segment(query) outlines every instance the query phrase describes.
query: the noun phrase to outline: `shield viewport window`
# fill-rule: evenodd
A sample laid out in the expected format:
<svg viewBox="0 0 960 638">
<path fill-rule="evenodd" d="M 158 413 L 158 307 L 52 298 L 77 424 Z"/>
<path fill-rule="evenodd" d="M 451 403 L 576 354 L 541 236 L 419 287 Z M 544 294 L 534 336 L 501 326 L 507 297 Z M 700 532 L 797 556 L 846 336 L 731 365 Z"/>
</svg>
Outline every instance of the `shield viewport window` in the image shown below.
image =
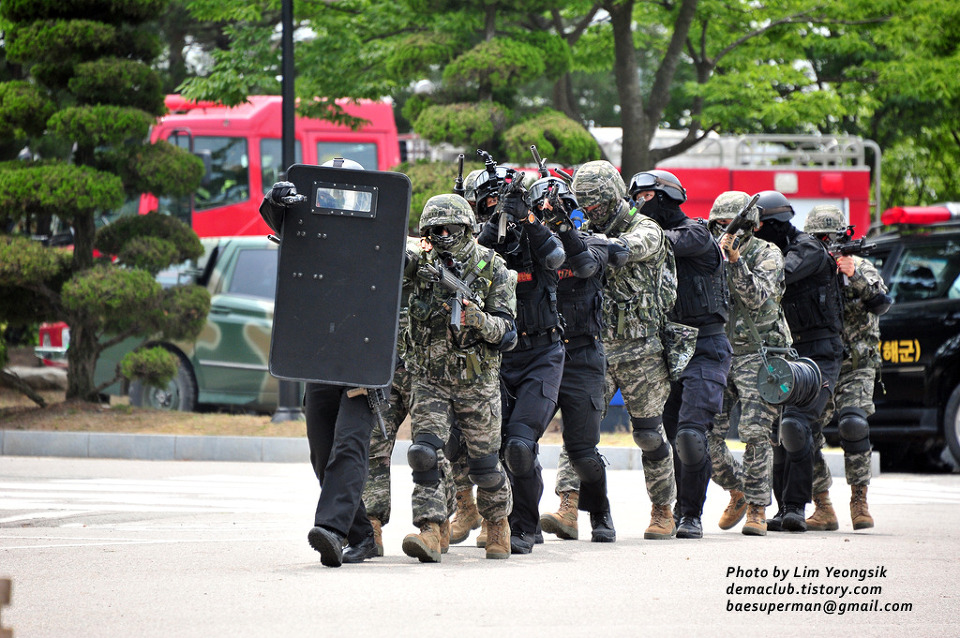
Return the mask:
<svg viewBox="0 0 960 638">
<path fill-rule="evenodd" d="M 319 208 L 339 210 L 358 213 L 372 213 L 373 195 L 369 192 L 337 187 L 328 187 L 318 186 L 316 192 L 315 207 Z"/>
</svg>

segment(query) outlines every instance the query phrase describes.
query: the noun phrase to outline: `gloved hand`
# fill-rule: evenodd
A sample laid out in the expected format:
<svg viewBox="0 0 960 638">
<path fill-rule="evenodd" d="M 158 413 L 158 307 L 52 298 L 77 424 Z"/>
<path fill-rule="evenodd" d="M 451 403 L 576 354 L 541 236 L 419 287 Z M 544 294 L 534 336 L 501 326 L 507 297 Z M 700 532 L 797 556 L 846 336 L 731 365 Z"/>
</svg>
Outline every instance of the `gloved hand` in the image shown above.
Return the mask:
<svg viewBox="0 0 960 638">
<path fill-rule="evenodd" d="M 267 197 L 271 204 L 278 207 L 286 207 L 291 205 L 297 201 L 303 201 L 304 197 L 298 194 L 294 184 L 286 181 L 280 181 L 273 185 Z M 286 198 L 296 198 L 292 200 Z"/>
<path fill-rule="evenodd" d="M 505 195 L 502 203 L 501 212 L 510 216 L 515 220 L 519 221 L 527 217 L 529 207 L 522 193 L 510 193 Z"/>
<path fill-rule="evenodd" d="M 481 330 L 485 326 L 487 314 L 481 310 L 474 304 L 467 300 L 463 301 L 462 321 L 464 325 Z"/>
<path fill-rule="evenodd" d="M 608 265 L 613 268 L 620 268 L 626 263 L 629 257 L 630 251 L 624 240 L 618 238 L 611 239 L 607 245 L 608 255 Z"/>
</svg>

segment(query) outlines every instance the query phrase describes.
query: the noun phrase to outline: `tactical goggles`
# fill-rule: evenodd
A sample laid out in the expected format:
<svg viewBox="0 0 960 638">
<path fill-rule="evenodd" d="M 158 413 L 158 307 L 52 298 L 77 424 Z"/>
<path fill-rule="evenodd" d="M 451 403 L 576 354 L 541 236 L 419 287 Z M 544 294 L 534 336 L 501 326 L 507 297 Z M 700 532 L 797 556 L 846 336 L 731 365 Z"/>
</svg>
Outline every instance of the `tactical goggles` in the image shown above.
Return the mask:
<svg viewBox="0 0 960 638">
<path fill-rule="evenodd" d="M 657 187 L 663 188 L 668 187 L 676 189 L 686 198 L 685 189 L 678 183 L 660 177 L 650 173 L 642 172 L 634 175 L 631 180 L 629 192 L 634 194 L 641 191 L 657 190 Z"/>
<path fill-rule="evenodd" d="M 532 204 L 538 203 L 545 198 L 552 189 L 554 189 L 558 197 L 566 195 L 571 197 L 572 193 L 566 183 L 557 178 L 544 178 L 534 183 L 529 190 L 529 197 Z"/>
<path fill-rule="evenodd" d="M 448 224 L 444 225 L 440 225 L 432 226 L 427 229 L 427 235 L 442 236 L 444 231 L 446 231 L 448 235 L 453 236 L 463 231 L 463 226 L 459 224 Z"/>
</svg>

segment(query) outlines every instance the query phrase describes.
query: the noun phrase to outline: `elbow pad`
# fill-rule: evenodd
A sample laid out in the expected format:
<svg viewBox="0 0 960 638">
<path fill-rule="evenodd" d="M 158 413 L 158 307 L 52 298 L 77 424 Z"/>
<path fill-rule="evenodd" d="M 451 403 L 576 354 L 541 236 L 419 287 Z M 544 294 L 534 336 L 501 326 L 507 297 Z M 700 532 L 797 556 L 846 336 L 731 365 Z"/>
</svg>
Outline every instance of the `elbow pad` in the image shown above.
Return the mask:
<svg viewBox="0 0 960 638">
<path fill-rule="evenodd" d="M 891 306 L 893 302 L 892 298 L 888 294 L 881 293 L 864 302 L 864 305 L 869 312 L 879 316 L 885 314 Z"/>
<path fill-rule="evenodd" d="M 488 342 L 492 343 L 495 349 L 501 352 L 506 352 L 512 350 L 516 345 L 518 341 L 518 336 L 515 321 L 511 318 L 500 316 L 490 315 L 487 324 L 496 323 L 499 329 L 502 329 L 502 333 L 499 333 L 499 339 L 489 339 Z"/>
<path fill-rule="evenodd" d="M 608 256 L 608 265 L 612 268 L 619 268 L 626 264 L 630 255 L 630 251 L 625 242 L 619 239 L 612 240 L 607 244 Z"/>
<path fill-rule="evenodd" d="M 573 272 L 575 277 L 585 279 L 591 277 L 598 271 L 600 266 L 599 261 L 590 251 L 585 251 L 568 257 L 567 262 Z"/>
</svg>

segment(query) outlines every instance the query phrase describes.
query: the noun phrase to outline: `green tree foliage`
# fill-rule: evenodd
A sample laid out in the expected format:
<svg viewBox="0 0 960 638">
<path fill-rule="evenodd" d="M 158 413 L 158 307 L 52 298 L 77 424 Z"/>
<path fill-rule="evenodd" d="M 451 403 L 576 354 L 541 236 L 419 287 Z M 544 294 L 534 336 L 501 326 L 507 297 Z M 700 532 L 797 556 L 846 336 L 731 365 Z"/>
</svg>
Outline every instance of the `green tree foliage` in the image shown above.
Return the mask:
<svg viewBox="0 0 960 638">
<path fill-rule="evenodd" d="M 164 112 L 162 82 L 150 65 L 162 46 L 146 23 L 164 8 L 167 0 L 3 0 L 0 11 L 5 27 L 4 51 L 7 60 L 18 64 L 26 78 L 0 83 L 0 132 L 33 149 L 61 149 L 39 160 L 0 163 L 0 300 L 0 321 L 64 320 L 71 326 L 67 398 L 95 400 L 99 389 L 93 385 L 93 372 L 101 350 L 130 336 L 198 334 L 209 305 L 209 295 L 201 288 L 163 290 L 153 277 L 161 269 L 199 256 L 203 250 L 194 232 L 173 218 L 152 215 L 127 217 L 97 233 L 95 219 L 122 205 L 126 197 L 147 190 L 159 196 L 193 191 L 203 175 L 202 161 L 165 143 L 154 146 L 145 142 L 150 125 Z M 55 219 L 69 228 L 73 242 L 72 249 L 49 247 L 27 237 L 48 232 Z"/>
</svg>

